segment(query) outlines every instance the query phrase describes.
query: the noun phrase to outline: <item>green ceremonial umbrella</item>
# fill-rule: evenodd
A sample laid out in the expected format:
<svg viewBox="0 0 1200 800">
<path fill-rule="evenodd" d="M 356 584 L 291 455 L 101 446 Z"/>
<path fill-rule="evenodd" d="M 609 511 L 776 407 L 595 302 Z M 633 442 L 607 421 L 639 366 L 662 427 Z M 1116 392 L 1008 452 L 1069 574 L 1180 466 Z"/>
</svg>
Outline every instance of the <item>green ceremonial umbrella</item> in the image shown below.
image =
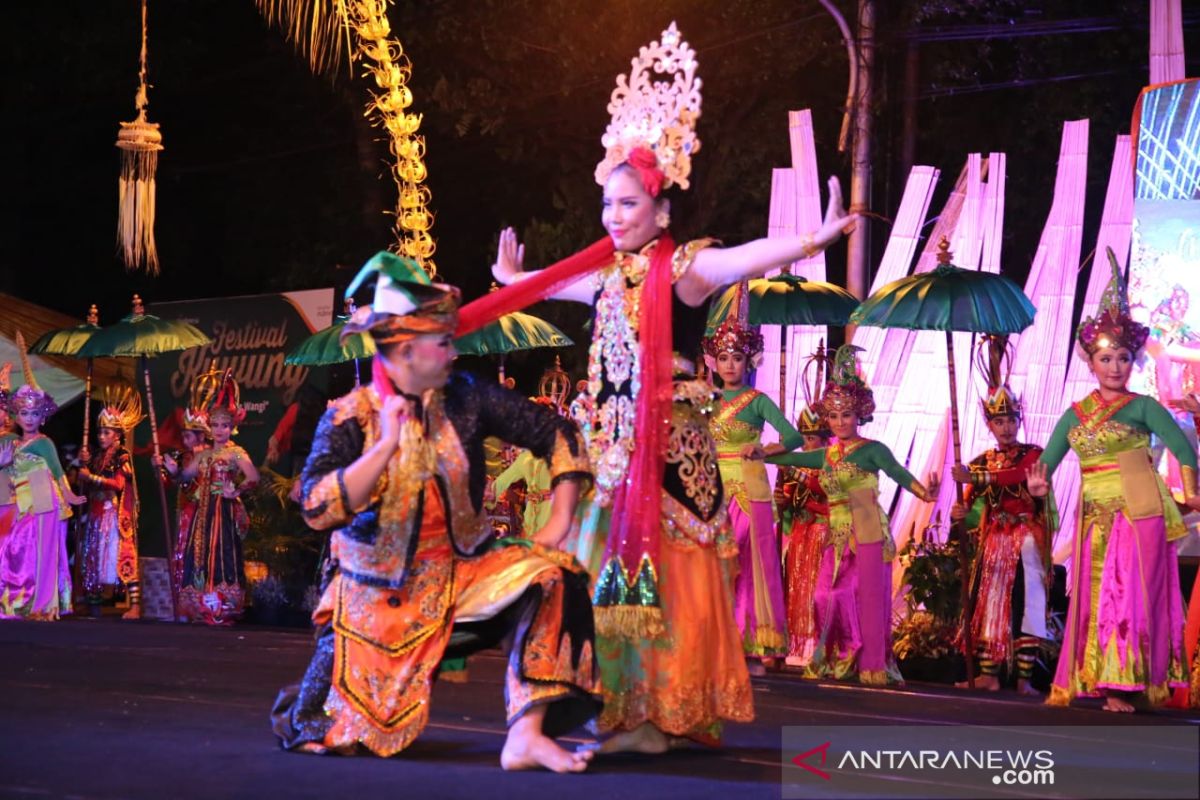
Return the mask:
<svg viewBox="0 0 1200 800">
<path fill-rule="evenodd" d="M 484 355 L 495 354 L 500 356 L 499 379 L 502 384 L 508 385 L 505 378 L 504 357 L 506 353 L 545 347 L 565 347 L 573 345 L 573 341 L 552 324 L 538 317 L 518 312 L 502 315 L 498 320 L 454 341 L 458 353 L 464 355 Z"/>
<path fill-rule="evenodd" d="M 845 325 L 859 304 L 858 299 L 844 289 L 831 283 L 816 281 L 789 274 L 781 274 L 770 278 L 761 278 L 748 281 L 747 314 L 746 322 L 751 325 Z M 708 317 L 708 334 L 726 318 L 737 301 L 740 284 L 730 287 L 713 301 Z"/>
<path fill-rule="evenodd" d="M 875 327 L 946 331 L 953 450 L 955 465 L 962 462 L 958 418 L 953 331 L 1006 335 L 1018 333 L 1032 324 L 1036 310 L 1030 300 L 1014 282 L 999 274 L 963 269 L 952 265 L 948 242 L 944 237 L 939 244 L 938 266 L 931 271 L 903 278 L 886 285 L 866 299 L 850 317 L 851 324 Z M 971 615 L 965 545 L 959 547 L 963 573 L 964 647 L 969 687 L 974 688 L 973 646 L 969 622 Z"/>
<path fill-rule="evenodd" d="M 89 309 L 88 315 L 85 323 L 73 327 L 49 331 L 34 342 L 27 351 L 32 354 L 47 355 L 77 356 L 81 348 L 100 330 L 97 305 L 93 304 Z M 84 396 L 84 411 L 83 446 L 88 447 L 90 432 L 90 405 L 92 386 L 94 359 L 90 355 L 87 359 L 87 369 Z"/>
<path fill-rule="evenodd" d="M 185 350 L 210 343 L 211 339 L 196 327 L 180 320 L 166 320 L 145 313 L 141 298 L 134 294 L 132 313 L 113 325 L 102 328 L 93 334 L 77 353 L 77 357 L 140 357 L 142 364 L 145 383 L 148 415 L 151 427 L 153 450 L 156 460 L 160 455 L 156 416 L 153 403 L 148 358 L 165 353 Z M 163 481 L 155 480 L 161 503 L 168 564 L 173 550 Z M 178 596 L 172 572 L 167 569 L 173 601 Z"/>
<path fill-rule="evenodd" d="M 345 324 L 356 310 L 353 298 L 346 298 L 345 303 L 345 313 L 335 318 L 334 324 L 309 336 L 288 354 L 285 359 L 285 364 L 307 366 L 323 366 L 355 361 L 356 386 L 360 381 L 358 359 L 372 357 L 376 351 L 374 343 L 370 336 L 360 333 L 351 335 L 342 340 L 341 334 Z"/>
<path fill-rule="evenodd" d="M 770 278 L 760 278 L 731 286 L 713 301 L 708 317 L 706 335 L 711 335 L 715 328 L 731 314 L 739 316 L 741 304 L 745 301 L 746 323 L 752 325 L 845 325 L 859 303 L 858 299 L 843 288 L 827 282 L 811 280 L 784 272 Z M 787 364 L 787 337 L 781 337 L 780 380 L 780 408 L 784 410 Z"/>
<path fill-rule="evenodd" d="M 514 312 L 503 316 L 486 326 L 455 340 L 455 348 L 461 355 L 492 355 L 545 347 L 565 347 L 573 345 L 573 341 L 552 324 L 538 317 L 520 312 Z"/>
</svg>

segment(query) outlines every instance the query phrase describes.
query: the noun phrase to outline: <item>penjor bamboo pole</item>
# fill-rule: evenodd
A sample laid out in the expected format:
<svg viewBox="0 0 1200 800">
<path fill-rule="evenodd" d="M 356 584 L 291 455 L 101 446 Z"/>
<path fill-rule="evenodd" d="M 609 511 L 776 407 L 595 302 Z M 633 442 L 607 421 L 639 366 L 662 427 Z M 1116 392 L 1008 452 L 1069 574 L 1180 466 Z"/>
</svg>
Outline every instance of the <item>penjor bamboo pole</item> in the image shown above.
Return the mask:
<svg viewBox="0 0 1200 800">
<path fill-rule="evenodd" d="M 974 650 L 971 627 L 972 610 L 969 583 L 970 579 L 967 554 L 967 533 L 962 529 L 959 539 L 959 564 L 961 576 L 961 596 L 963 619 L 963 631 L 964 653 L 968 689 L 975 689 L 973 654 Z M 954 355 L 953 331 L 945 331 L 946 336 L 950 397 L 953 454 L 955 466 L 962 463 L 960 434 L 958 417 L 956 377 Z M 963 486 L 956 481 L 955 486 L 955 502 L 961 502 L 963 495 Z"/>
<path fill-rule="evenodd" d="M 162 516 L 164 541 L 166 545 L 166 567 L 172 602 L 172 621 L 175 616 L 175 609 L 178 603 L 178 589 L 175 585 L 174 576 L 172 568 L 173 560 L 173 547 L 165 486 L 156 473 L 154 483 L 157 486 Z M 147 410 L 151 428 L 153 451 L 156 463 L 161 457 L 156 418 L 153 401 L 148 358 L 141 355 L 147 401 Z"/>
</svg>

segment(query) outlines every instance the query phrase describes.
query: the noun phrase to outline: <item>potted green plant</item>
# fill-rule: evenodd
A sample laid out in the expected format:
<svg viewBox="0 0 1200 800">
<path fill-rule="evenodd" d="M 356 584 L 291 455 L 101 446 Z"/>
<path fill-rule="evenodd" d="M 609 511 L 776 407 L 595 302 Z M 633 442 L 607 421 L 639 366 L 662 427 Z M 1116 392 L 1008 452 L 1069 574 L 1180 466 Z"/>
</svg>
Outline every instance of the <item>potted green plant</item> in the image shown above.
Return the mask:
<svg viewBox="0 0 1200 800">
<path fill-rule="evenodd" d="M 307 625 L 308 617 L 303 607 L 305 592 L 312 583 L 322 548 L 324 534 L 309 528 L 302 518 L 299 505 L 289 498 L 293 480 L 264 467 L 260 467 L 260 483 L 248 497 L 249 529 L 243 544 L 246 559 L 264 563 L 267 567 L 267 577 L 253 583 L 250 589 L 254 619 L 267 624 Z"/>
<path fill-rule="evenodd" d="M 961 668 L 962 658 L 958 641 L 961 618 L 962 575 L 959 567 L 959 541 L 945 541 L 940 518 L 936 519 L 919 537 L 911 537 L 899 553 L 901 563 L 906 564 L 904 572 L 906 614 L 894 626 L 893 649 L 903 675 L 910 679 L 954 683 Z"/>
</svg>

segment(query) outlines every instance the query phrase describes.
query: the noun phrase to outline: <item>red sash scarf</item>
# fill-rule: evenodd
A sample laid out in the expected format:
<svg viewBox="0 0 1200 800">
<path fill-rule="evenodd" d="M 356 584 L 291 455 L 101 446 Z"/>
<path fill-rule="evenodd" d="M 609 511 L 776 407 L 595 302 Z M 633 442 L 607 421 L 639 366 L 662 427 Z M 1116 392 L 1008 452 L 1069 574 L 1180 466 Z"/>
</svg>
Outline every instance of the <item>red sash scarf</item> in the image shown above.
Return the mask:
<svg viewBox="0 0 1200 800">
<path fill-rule="evenodd" d="M 675 245 L 670 233 L 663 231 L 651 256 L 649 271 L 643 284 L 639 318 L 640 390 L 636 402 L 636 442 L 625 481 L 615 494 L 605 555 L 594 598 L 597 631 L 602 635 L 630 637 L 661 636 L 663 629 L 657 576 L 664 469 L 672 402 L 672 263 Z M 557 291 L 613 262 L 614 248 L 610 238 L 605 238 L 563 261 L 472 302 L 460 309 L 458 337 L 550 296 Z"/>
</svg>

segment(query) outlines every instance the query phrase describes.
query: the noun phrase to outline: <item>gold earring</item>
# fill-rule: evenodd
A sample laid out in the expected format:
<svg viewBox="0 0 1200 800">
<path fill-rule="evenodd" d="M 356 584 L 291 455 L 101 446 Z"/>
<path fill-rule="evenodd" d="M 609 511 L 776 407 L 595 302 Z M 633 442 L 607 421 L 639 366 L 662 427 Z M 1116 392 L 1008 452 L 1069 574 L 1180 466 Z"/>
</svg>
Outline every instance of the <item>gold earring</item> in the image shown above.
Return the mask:
<svg viewBox="0 0 1200 800">
<path fill-rule="evenodd" d="M 657 211 L 655 218 L 655 223 L 658 228 L 665 229 L 669 227 L 670 223 L 670 216 L 668 211 L 664 209 Z"/>
</svg>

